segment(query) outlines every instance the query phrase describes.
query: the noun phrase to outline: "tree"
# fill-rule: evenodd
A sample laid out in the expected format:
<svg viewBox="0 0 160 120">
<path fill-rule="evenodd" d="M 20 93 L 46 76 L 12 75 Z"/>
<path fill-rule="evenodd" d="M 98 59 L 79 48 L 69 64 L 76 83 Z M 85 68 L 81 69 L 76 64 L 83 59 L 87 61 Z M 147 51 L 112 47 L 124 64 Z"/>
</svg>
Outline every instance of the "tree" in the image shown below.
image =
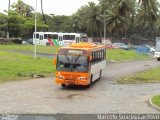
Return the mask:
<svg viewBox="0 0 160 120">
<path fill-rule="evenodd" d="M 147 37 L 151 37 L 152 39 L 153 33 L 154 35 L 153 31 L 154 32 L 153 30 L 154 26 L 158 19 L 159 8 L 158 10 L 159 5 L 157 0 L 139 0 L 139 3 L 140 7 L 138 11 L 138 15 L 137 16 L 139 17 L 140 23 L 139 27 L 145 32 L 145 35 L 150 35 Z"/>
<path fill-rule="evenodd" d="M 25 3 L 21 0 L 18 0 L 18 2 L 13 4 L 11 7 L 12 7 L 12 9 L 18 13 L 20 14 L 18 15 L 29 16 L 30 16 L 33 10 L 33 8 L 29 5 Z"/>
<path fill-rule="evenodd" d="M 91 34 L 94 38 L 94 36 L 98 36 L 99 34 L 98 35 L 98 30 L 100 22 L 98 18 L 99 18 L 100 10 L 99 11 L 99 6 L 98 6 L 94 3 L 93 2 L 89 2 L 87 6 L 86 4 L 86 11 L 87 25 L 87 30 L 91 31 Z"/>
</svg>

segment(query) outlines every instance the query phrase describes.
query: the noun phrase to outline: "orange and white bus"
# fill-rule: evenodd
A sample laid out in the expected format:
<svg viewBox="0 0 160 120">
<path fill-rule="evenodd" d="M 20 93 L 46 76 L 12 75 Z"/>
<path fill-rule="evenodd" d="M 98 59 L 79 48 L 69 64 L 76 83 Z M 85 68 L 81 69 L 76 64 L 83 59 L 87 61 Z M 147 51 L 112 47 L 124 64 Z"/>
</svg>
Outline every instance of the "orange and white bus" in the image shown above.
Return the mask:
<svg viewBox="0 0 160 120">
<path fill-rule="evenodd" d="M 106 64 L 106 47 L 103 45 L 97 45 L 93 43 L 83 42 L 79 42 L 81 43 L 73 43 L 69 46 L 67 47 L 63 47 L 59 48 L 56 59 L 54 59 L 54 64 L 56 64 L 55 82 L 62 85 L 62 87 L 65 87 L 67 85 L 83 85 L 88 86 L 93 82 L 96 80 L 100 79 L 102 74 L 102 70 L 105 68 Z"/>
</svg>

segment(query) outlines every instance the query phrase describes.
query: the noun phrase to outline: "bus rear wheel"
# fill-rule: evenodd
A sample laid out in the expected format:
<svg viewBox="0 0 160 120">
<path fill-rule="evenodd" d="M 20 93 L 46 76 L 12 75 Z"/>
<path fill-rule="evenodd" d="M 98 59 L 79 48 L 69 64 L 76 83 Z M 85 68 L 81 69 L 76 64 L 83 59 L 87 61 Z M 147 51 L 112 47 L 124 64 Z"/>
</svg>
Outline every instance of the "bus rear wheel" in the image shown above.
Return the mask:
<svg viewBox="0 0 160 120">
<path fill-rule="evenodd" d="M 46 46 L 50 46 L 50 43 L 48 42 L 47 41 Z"/>
<path fill-rule="evenodd" d="M 102 70 L 100 70 L 99 79 L 101 79 L 102 74 Z"/>
<path fill-rule="evenodd" d="M 62 88 L 65 88 L 67 86 L 65 84 L 61 84 Z"/>
<path fill-rule="evenodd" d="M 160 61 L 160 58 L 157 58 L 157 61 Z"/>
</svg>

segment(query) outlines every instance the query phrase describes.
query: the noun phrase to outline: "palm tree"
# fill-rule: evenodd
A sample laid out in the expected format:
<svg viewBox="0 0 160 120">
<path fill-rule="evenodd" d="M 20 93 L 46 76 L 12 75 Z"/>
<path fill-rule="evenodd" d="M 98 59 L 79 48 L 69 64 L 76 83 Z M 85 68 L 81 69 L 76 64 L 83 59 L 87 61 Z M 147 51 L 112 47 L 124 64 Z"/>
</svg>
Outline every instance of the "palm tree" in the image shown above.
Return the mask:
<svg viewBox="0 0 160 120">
<path fill-rule="evenodd" d="M 120 16 L 113 11 L 112 13 L 112 11 L 108 11 L 108 15 L 107 13 L 106 18 L 107 16 L 106 21 L 107 21 L 106 24 L 108 32 L 111 34 L 111 37 L 113 33 L 117 33 L 121 35 L 126 32 L 126 31 L 128 27 L 127 28 L 128 25 L 125 18 L 126 17 Z"/>
<path fill-rule="evenodd" d="M 107 1 L 101 0 L 101 12 L 102 16 L 104 13 L 106 16 L 106 27 L 108 32 L 112 35 L 114 33 L 119 33 L 117 34 L 121 35 L 127 32 L 128 26 L 129 24 L 128 23 L 131 18 L 132 18 L 132 14 L 134 10 L 134 9 L 131 3 L 132 3 L 131 0 L 123 0 Z"/>
<path fill-rule="evenodd" d="M 33 10 L 33 8 L 29 5 L 25 3 L 21 0 L 18 0 L 18 2 L 13 4 L 12 7 L 18 14 L 19 12 L 19 15 L 28 16 L 30 16 Z"/>
<path fill-rule="evenodd" d="M 139 0 L 139 3 L 140 7 L 138 16 L 141 23 L 141 26 L 144 26 L 142 27 L 145 31 L 145 32 L 150 34 L 151 36 L 153 28 L 155 23 L 157 22 L 158 18 L 158 12 L 159 12 L 158 8 L 158 4 L 157 0 Z"/>
<path fill-rule="evenodd" d="M 98 36 L 98 30 L 100 23 L 99 19 L 98 18 L 100 13 L 98 5 L 97 7 L 96 4 L 93 2 L 89 2 L 87 6 L 86 5 L 87 9 L 86 13 L 87 12 L 86 14 L 87 16 L 86 15 L 87 19 L 87 27 L 89 31 L 90 29 L 92 36 Z"/>
</svg>

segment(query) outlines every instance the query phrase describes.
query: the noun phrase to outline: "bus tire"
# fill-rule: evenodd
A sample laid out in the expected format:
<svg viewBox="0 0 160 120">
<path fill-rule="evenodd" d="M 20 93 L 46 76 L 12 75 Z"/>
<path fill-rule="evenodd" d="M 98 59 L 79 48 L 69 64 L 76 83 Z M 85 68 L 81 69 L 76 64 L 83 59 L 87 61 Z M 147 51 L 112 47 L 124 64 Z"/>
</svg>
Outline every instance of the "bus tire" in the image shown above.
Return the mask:
<svg viewBox="0 0 160 120">
<path fill-rule="evenodd" d="M 61 84 L 62 88 L 65 88 L 67 86 L 65 84 Z"/>
<path fill-rule="evenodd" d="M 47 41 L 46 46 L 50 46 L 50 43 L 48 42 Z"/>
<path fill-rule="evenodd" d="M 157 58 L 157 61 L 160 61 L 160 58 Z"/>
<path fill-rule="evenodd" d="M 102 74 L 102 70 L 100 70 L 99 80 L 100 79 L 101 79 Z"/>
</svg>

